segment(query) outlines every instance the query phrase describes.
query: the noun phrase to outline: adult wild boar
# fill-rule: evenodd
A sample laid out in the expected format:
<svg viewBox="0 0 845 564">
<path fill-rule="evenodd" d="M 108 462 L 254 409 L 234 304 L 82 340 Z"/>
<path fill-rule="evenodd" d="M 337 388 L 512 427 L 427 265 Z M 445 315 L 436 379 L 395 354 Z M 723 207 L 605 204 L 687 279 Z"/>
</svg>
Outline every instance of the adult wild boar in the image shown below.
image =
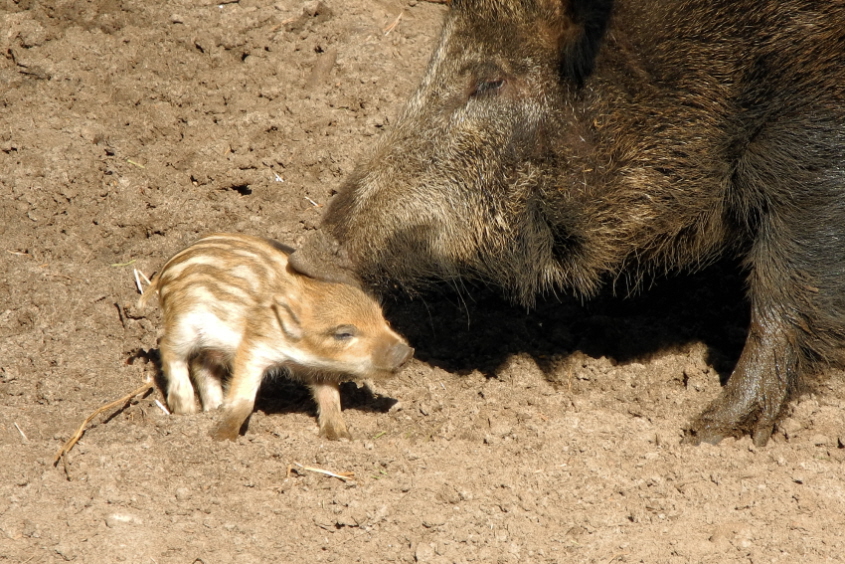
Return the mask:
<svg viewBox="0 0 845 564">
<path fill-rule="evenodd" d="M 410 287 L 432 276 L 449 279 L 464 275 L 498 284 L 517 299 L 530 303 L 534 294 L 559 287 L 589 298 L 605 283 L 623 283 L 633 288 L 650 273 L 696 269 L 729 252 L 744 258 L 752 318 L 745 348 L 722 394 L 687 430 L 688 441 L 713 441 L 750 432 L 756 445 L 765 444 L 799 377 L 824 364 L 842 363 L 845 340 L 845 2 L 836 0 L 453 0 L 439 42 L 420 86 L 370 160 L 358 167 L 328 206 L 320 228 L 290 260 L 303 273 L 326 279 L 358 279 L 375 286 L 391 280 Z"/>
</svg>

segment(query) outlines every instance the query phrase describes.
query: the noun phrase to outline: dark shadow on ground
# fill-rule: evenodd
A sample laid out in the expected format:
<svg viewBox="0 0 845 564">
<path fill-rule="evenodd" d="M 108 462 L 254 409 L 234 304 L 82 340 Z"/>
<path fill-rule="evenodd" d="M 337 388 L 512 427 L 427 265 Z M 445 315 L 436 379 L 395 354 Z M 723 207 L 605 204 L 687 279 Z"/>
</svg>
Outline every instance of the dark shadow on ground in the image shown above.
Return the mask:
<svg viewBox="0 0 845 564">
<path fill-rule="evenodd" d="M 265 379 L 259 391 L 255 408 L 269 414 L 296 413 L 306 413 L 317 417 L 317 408 L 310 389 L 306 385 L 282 375 L 275 375 Z M 343 410 L 353 409 L 370 412 L 387 413 L 397 401 L 396 399 L 376 394 L 366 385 L 354 382 L 345 382 L 340 385 L 341 405 Z"/>
<path fill-rule="evenodd" d="M 611 289 L 584 304 L 571 297 L 541 298 L 531 310 L 511 304 L 494 289 L 467 286 L 460 294 L 451 289 L 439 288 L 413 299 L 403 296 L 391 296 L 386 300 L 385 310 L 394 327 L 409 339 L 419 360 L 463 375 L 477 369 L 489 377 L 495 377 L 506 360 L 515 353 L 530 354 L 551 380 L 560 367 L 577 350 L 593 358 L 606 357 L 617 363 L 647 360 L 655 354 L 701 341 L 708 347 L 708 361 L 725 382 L 737 360 L 745 340 L 749 316 L 749 306 L 744 293 L 743 275 L 737 262 L 726 260 L 697 273 L 655 279 L 649 288 L 632 297 L 614 296 Z"/>
</svg>

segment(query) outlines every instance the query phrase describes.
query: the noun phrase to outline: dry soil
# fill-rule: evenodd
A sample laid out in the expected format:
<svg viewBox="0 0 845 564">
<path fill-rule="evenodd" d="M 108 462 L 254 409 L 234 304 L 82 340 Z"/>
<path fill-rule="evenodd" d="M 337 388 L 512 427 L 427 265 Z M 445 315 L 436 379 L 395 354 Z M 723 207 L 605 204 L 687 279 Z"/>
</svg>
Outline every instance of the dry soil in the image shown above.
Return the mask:
<svg viewBox="0 0 845 564">
<path fill-rule="evenodd" d="M 181 563 L 347 562 L 714 563 L 843 561 L 845 517 L 843 387 L 836 373 L 794 400 L 768 447 L 757 449 L 747 438 L 693 448 L 679 443 L 685 423 L 716 397 L 743 343 L 747 312 L 735 265 L 724 264 L 694 276 L 659 281 L 640 297 L 624 300 L 609 294 L 583 305 L 566 298 L 543 300 L 529 313 L 482 287 L 388 300 L 387 314 L 417 349 L 417 357 L 398 378 L 378 384 L 350 383 L 343 386 L 344 414 L 355 440 L 334 443 L 318 438 L 314 405 L 304 389 L 279 378 L 265 385 L 247 434 L 234 443 L 215 443 L 207 436 L 217 414 L 169 417 L 156 405 L 157 391 L 94 419 L 80 443 L 55 467 L 52 456 L 88 414 L 156 376 L 158 310 L 137 311 L 133 267 L 151 275 L 173 253 L 208 231 L 234 231 L 265 235 L 295 246 L 317 223 L 326 200 L 388 127 L 420 78 L 446 8 L 438 3 L 386 0 L 254 0 L 145 2 L 140 0 L 0 0 L 0 562 Z M 303 469 L 298 465 L 355 474 L 348 482 Z"/>
</svg>

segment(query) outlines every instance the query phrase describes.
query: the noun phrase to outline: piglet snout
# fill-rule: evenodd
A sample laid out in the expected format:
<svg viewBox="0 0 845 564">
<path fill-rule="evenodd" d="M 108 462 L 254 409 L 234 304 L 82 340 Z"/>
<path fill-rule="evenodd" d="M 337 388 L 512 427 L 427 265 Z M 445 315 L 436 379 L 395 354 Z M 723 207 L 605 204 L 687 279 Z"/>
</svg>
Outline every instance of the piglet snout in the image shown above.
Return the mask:
<svg viewBox="0 0 845 564">
<path fill-rule="evenodd" d="M 387 356 L 389 365 L 394 371 L 398 371 L 414 354 L 414 349 L 411 347 L 403 343 L 397 343 L 390 348 Z"/>
</svg>

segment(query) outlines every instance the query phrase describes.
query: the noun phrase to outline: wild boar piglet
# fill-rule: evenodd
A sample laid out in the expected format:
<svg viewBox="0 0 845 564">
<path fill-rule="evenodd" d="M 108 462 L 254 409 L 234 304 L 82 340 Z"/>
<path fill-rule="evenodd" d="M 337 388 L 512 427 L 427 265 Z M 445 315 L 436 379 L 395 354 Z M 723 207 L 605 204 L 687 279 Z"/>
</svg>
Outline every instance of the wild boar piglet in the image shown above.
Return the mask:
<svg viewBox="0 0 845 564">
<path fill-rule="evenodd" d="M 310 386 L 318 408 L 320 435 L 333 440 L 350 436 L 340 410 L 339 383 L 351 377 L 379 379 L 391 376 L 413 355 L 413 349 L 388 325 L 377 302 L 358 288 L 346 284 L 318 281 L 290 270 L 287 258 L 293 250 L 265 238 L 236 234 L 214 234 L 205 237 L 168 260 L 138 301 L 141 308 L 157 293 L 163 313 L 163 333 L 159 341 L 162 368 L 167 381 L 167 401 L 174 414 L 196 413 L 195 384 L 205 412 L 223 405 L 224 416 L 212 434 L 216 439 L 235 439 L 252 412 L 260 384 L 270 368 L 287 368 L 291 376 Z M 225 393 L 222 385 L 231 376 Z"/>
</svg>

